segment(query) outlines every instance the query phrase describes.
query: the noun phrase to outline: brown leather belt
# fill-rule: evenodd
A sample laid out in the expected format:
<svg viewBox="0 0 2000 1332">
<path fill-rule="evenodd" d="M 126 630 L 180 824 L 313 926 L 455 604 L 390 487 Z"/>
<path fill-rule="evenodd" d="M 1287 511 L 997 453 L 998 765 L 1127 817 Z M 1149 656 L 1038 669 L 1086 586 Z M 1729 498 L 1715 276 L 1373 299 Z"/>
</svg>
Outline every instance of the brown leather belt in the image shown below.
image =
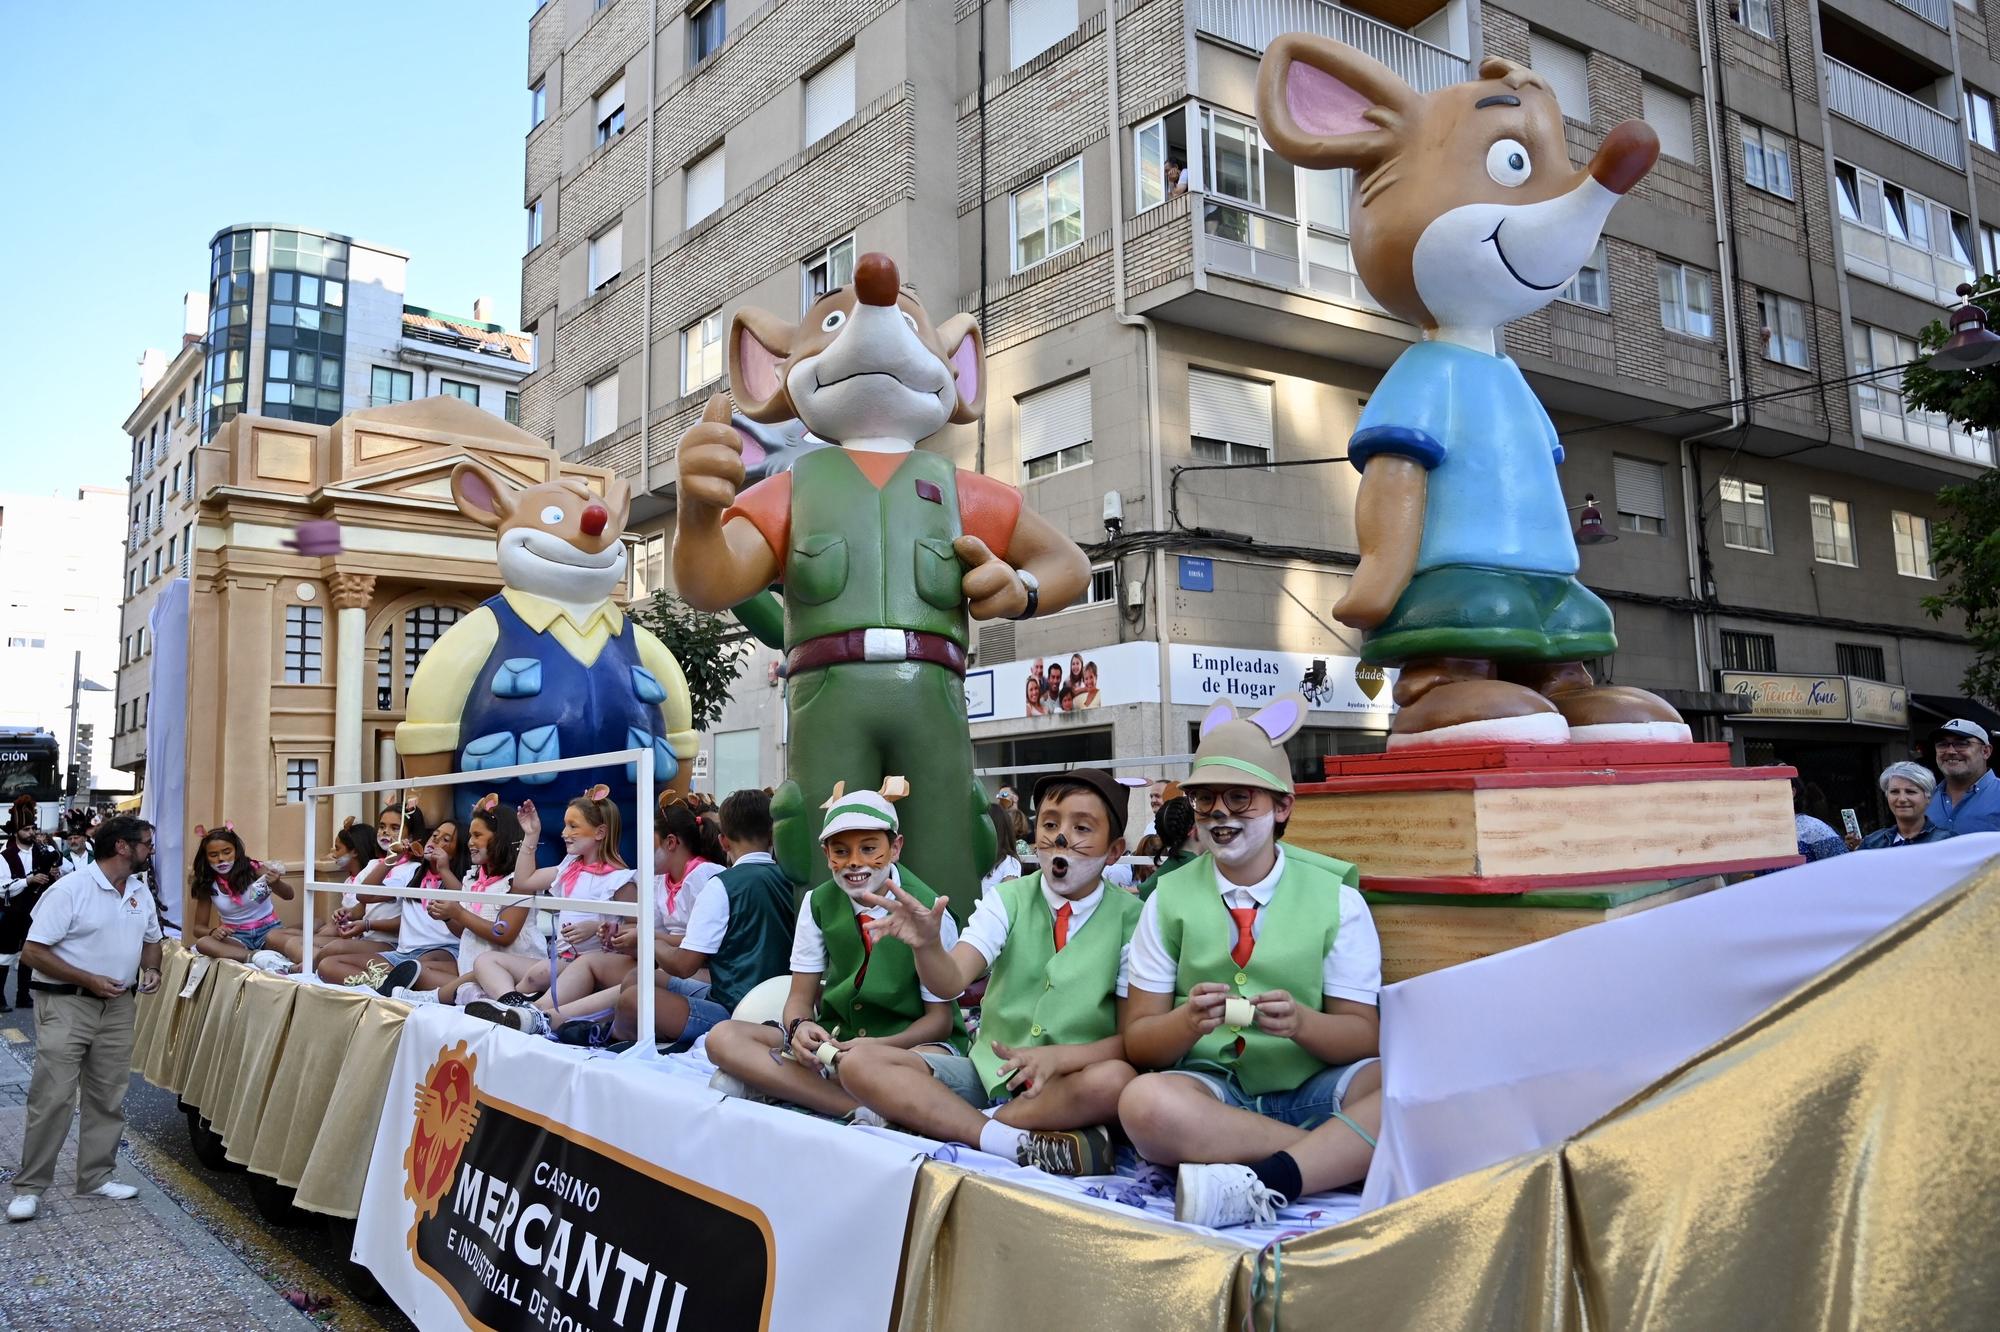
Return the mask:
<svg viewBox="0 0 2000 1332">
<path fill-rule="evenodd" d="M 786 659 L 787 674 L 794 677 L 804 672 L 847 663 L 919 661 L 939 665 L 962 677 L 967 667 L 964 649 L 944 636 L 930 633 L 882 628 L 868 628 L 814 638 L 794 647 Z"/>
</svg>

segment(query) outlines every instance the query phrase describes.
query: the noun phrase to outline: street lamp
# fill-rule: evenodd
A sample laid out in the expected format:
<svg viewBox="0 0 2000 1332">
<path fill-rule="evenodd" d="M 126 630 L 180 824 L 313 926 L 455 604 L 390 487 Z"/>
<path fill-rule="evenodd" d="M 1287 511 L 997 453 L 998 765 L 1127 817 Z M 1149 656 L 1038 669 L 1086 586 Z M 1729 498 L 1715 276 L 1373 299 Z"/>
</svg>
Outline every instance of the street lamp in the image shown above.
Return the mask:
<svg viewBox="0 0 2000 1332">
<path fill-rule="evenodd" d="M 1987 367 L 2000 362 L 2000 337 L 1987 328 L 1985 311 L 1973 301 L 1972 297 L 1991 293 L 1975 291 L 1970 283 L 1962 283 L 1956 289 L 1962 302 L 1951 312 L 1949 321 L 1951 332 L 1943 345 L 1927 359 L 1934 369 L 1959 370 Z"/>
<path fill-rule="evenodd" d="M 110 687 L 85 678 L 81 674 L 81 650 L 74 652 L 72 696 L 70 707 L 69 743 L 66 752 L 70 763 L 74 765 L 78 726 L 80 695 L 82 691 L 108 692 Z M 68 784 L 69 789 L 65 791 L 64 808 L 68 809 L 77 793 L 77 788 L 87 782 L 88 774 L 79 773 L 76 780 Z"/>
</svg>

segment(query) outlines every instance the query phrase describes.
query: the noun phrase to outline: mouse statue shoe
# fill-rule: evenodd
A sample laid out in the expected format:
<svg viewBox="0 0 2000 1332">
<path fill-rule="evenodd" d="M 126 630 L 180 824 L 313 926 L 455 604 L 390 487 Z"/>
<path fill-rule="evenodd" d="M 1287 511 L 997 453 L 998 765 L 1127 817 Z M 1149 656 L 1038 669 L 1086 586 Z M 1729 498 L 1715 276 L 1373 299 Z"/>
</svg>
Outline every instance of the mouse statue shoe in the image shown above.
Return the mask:
<svg viewBox="0 0 2000 1332">
<path fill-rule="evenodd" d="M 856 265 L 854 283 L 818 298 L 797 326 L 754 308 L 738 312 L 729 331 L 730 394 L 718 396 L 681 443 L 674 573 L 681 596 L 702 610 L 735 608 L 782 582 L 782 645 L 786 655 L 792 779 L 774 794 L 775 854 L 794 881 L 808 882 L 817 853 L 813 815 L 838 782 L 852 789 L 876 786 L 889 774 L 908 774 L 912 791 L 901 812 L 911 839 L 907 862 L 922 880 L 940 884 L 977 883 L 992 859 L 984 791 L 975 780 L 963 689 L 970 618 L 1026 618 L 1066 607 L 1088 584 L 1088 562 L 1074 542 L 1025 508 L 1019 491 L 916 446 L 952 424 L 978 420 L 983 401 L 983 360 L 977 324 L 963 313 L 935 326 L 887 256 L 868 253 Z M 744 418 L 767 424 L 796 420 L 828 446 L 796 451 L 789 466 L 745 488 L 744 433 L 731 425 L 731 397 Z M 968 912 L 977 894 L 952 893 L 953 913 Z"/>
<path fill-rule="evenodd" d="M 1373 298 L 1425 334 L 1390 367 L 1362 411 L 1347 457 L 1362 473 L 1356 517 L 1361 559 L 1334 616 L 1367 632 L 1363 660 L 1401 668 L 1391 747 L 1479 742 L 1688 741 L 1689 731 L 1669 703 L 1638 688 L 1596 685 L 1583 663 L 1617 650 L 1612 613 L 1577 577 L 1579 561 L 1558 472 L 1564 451 L 1550 418 L 1514 362 L 1498 352 L 1500 327 L 1546 306 L 1591 256 L 1613 205 L 1645 176 L 1659 156 L 1658 137 L 1641 121 L 1615 125 L 1581 171 L 1570 163 L 1561 109 L 1543 77 L 1499 57 L 1483 60 L 1478 80 L 1419 95 L 1384 64 L 1341 42 L 1292 33 L 1271 43 L 1261 64 L 1257 97 L 1260 128 L 1280 156 L 1308 170 L 1355 169 L 1351 240 L 1356 269 Z"/>
</svg>

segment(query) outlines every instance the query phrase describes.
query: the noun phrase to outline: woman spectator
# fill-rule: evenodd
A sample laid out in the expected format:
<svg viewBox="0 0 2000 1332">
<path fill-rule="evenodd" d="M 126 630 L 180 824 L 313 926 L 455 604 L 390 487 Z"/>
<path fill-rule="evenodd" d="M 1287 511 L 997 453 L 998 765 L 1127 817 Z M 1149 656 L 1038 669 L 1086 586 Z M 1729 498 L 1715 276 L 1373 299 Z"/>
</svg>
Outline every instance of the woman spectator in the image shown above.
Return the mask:
<svg viewBox="0 0 2000 1332">
<path fill-rule="evenodd" d="M 1794 777 L 1791 784 L 1795 814 L 1795 829 L 1798 853 L 1810 862 L 1844 853 L 1849 849 L 1840 834 L 1824 819 L 1813 811 L 1825 811 L 1826 801 L 1819 788 Z"/>
<path fill-rule="evenodd" d="M 1927 807 L 1936 784 L 1935 776 L 1926 767 L 1914 762 L 1905 761 L 1892 764 L 1883 771 L 1878 782 L 1893 823 L 1863 838 L 1847 837 L 1848 848 L 1858 850 L 1877 849 L 1942 840 L 1954 836 L 1953 832 L 1938 826 L 1928 818 Z"/>
</svg>

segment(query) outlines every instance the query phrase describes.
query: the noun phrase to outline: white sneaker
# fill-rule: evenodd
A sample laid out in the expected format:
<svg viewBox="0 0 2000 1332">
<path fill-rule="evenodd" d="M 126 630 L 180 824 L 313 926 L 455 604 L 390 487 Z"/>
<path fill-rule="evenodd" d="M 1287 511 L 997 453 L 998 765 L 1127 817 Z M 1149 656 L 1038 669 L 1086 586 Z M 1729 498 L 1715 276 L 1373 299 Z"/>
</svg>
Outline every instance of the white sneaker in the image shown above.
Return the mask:
<svg viewBox="0 0 2000 1332">
<path fill-rule="evenodd" d="M 39 1195 L 32 1193 L 16 1193 L 10 1201 L 6 1209 L 6 1217 L 9 1222 L 24 1222 L 35 1218 L 39 1211 Z"/>
<path fill-rule="evenodd" d="M 849 1120 L 851 1124 L 885 1129 L 890 1127 L 889 1121 L 876 1111 L 862 1104 L 849 1114 Z"/>
<path fill-rule="evenodd" d="M 135 1186 L 114 1181 L 108 1181 L 82 1196 L 95 1197 L 121 1201 L 135 1198 L 139 1191 Z"/>
<path fill-rule="evenodd" d="M 271 974 L 284 975 L 294 973 L 298 968 L 284 955 L 274 950 L 264 949 L 252 954 L 247 962 L 251 967 Z"/>
<path fill-rule="evenodd" d="M 1176 1218 L 1181 1221 L 1220 1229 L 1254 1223 L 1269 1225 L 1276 1223 L 1278 1210 L 1284 1205 L 1283 1196 L 1267 1188 L 1250 1167 L 1234 1164 L 1183 1164 L 1178 1168 L 1176 1194 Z"/>
<path fill-rule="evenodd" d="M 716 1090 L 725 1096 L 741 1099 L 749 1099 L 753 1096 L 748 1084 L 731 1074 L 718 1070 L 711 1078 L 709 1084 L 710 1088 Z"/>
<path fill-rule="evenodd" d="M 439 1003 L 438 991 L 433 990 L 415 990 L 402 986 L 396 986 L 391 991 L 389 997 L 418 1005 Z"/>
</svg>

